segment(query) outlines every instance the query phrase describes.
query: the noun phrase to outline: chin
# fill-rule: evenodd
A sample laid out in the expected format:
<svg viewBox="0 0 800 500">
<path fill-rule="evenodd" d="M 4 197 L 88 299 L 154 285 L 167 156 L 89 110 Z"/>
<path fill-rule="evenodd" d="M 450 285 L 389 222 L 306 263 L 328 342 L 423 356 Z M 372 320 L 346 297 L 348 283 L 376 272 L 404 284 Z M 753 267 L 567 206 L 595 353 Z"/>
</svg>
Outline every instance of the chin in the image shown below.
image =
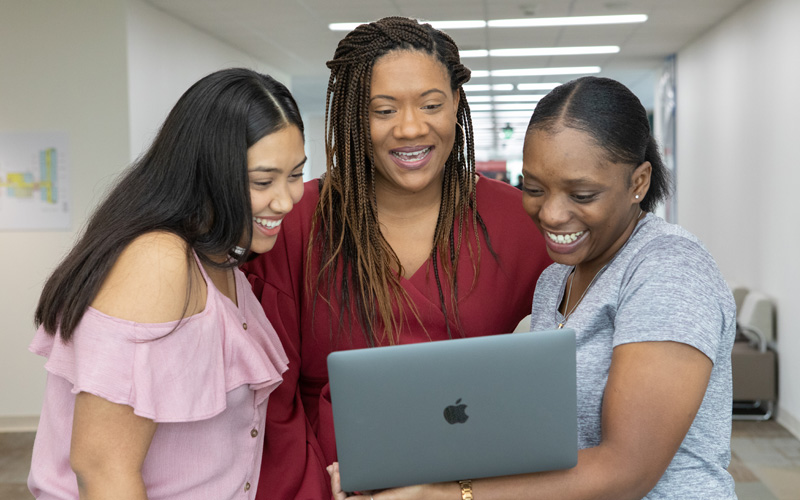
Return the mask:
<svg viewBox="0 0 800 500">
<path fill-rule="evenodd" d="M 269 251 L 274 247 L 275 241 L 253 241 L 248 251 L 259 254 L 265 253 Z"/>
</svg>

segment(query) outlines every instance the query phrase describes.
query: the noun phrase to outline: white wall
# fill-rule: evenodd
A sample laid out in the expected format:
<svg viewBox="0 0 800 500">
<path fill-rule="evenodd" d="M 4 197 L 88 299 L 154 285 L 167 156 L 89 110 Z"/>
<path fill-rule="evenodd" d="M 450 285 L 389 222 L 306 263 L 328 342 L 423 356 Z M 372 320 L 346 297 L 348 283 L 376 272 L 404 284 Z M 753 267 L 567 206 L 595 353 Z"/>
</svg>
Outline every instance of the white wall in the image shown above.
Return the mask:
<svg viewBox="0 0 800 500">
<path fill-rule="evenodd" d="M 677 59 L 677 187 L 678 221 L 701 238 L 715 257 L 727 280 L 765 292 L 776 300 L 778 311 L 779 403 L 778 420 L 800 438 L 800 207 L 797 194 L 800 183 L 800 161 L 797 154 L 800 137 L 800 67 L 796 50 L 800 45 L 800 3 L 796 0 L 756 0 L 747 4 L 722 23 L 679 53 Z"/>
<path fill-rule="evenodd" d="M 167 114 L 185 90 L 200 78 L 216 70 L 231 67 L 247 67 L 270 75 L 292 89 L 289 75 L 263 63 L 249 55 L 216 39 L 205 33 L 159 10 L 142 0 L 127 0 L 127 42 L 131 159 L 139 156 L 150 143 Z"/>
<path fill-rule="evenodd" d="M 0 430 L 33 428 L 41 408 L 45 376 L 42 360 L 26 350 L 33 333 L 33 312 L 44 281 L 72 244 L 85 221 L 112 181 L 149 143 L 174 102 L 194 81 L 215 70 L 232 66 L 244 66 L 268 73 L 290 87 L 289 76 L 148 5 L 142 0 L 84 0 L 73 2 L 50 0 L 3 0 L 0 34 L 0 132 L 58 130 L 69 135 L 69 159 L 73 222 L 72 231 L 28 232 L 0 232 Z"/>
<path fill-rule="evenodd" d="M 4 0 L 0 22 L 0 132 L 64 131 L 68 136 L 68 157 L 72 207 L 72 231 L 0 231 L 0 417 L 23 417 L 40 413 L 45 374 L 42 360 L 26 350 L 33 333 L 33 313 L 44 280 L 70 246 L 98 197 L 113 176 L 128 160 L 127 82 L 124 31 L 124 11 L 121 2 L 102 0 L 71 2 L 37 0 Z M 0 425 L 13 426 L 18 422 L 12 418 L 4 418 Z"/>
</svg>

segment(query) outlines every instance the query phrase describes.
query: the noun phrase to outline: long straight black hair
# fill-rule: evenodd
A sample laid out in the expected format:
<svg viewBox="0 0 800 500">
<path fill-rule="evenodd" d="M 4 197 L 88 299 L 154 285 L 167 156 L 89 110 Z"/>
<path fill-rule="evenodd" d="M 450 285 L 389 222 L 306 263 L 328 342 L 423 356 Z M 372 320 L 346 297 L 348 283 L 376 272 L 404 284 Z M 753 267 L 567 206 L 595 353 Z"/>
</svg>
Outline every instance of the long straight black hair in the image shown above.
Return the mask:
<svg viewBox="0 0 800 500">
<path fill-rule="evenodd" d="M 288 126 L 297 126 L 303 133 L 303 123 L 295 101 L 286 87 L 271 77 L 241 67 L 215 72 L 201 79 L 184 93 L 169 114 L 151 146 L 127 171 L 92 215 L 80 239 L 46 282 L 35 312 L 35 324 L 54 336 L 59 329 L 62 340 L 68 341 L 123 249 L 137 237 L 150 231 L 166 231 L 180 236 L 205 264 L 225 267 L 239 264 L 245 255 L 235 255 L 236 262 L 220 264 L 211 259 L 215 256 L 226 255 L 244 240 L 249 248 L 252 235 L 251 211 L 247 165 L 247 149 L 263 137 Z M 187 265 L 191 256 L 188 249 Z"/>
</svg>

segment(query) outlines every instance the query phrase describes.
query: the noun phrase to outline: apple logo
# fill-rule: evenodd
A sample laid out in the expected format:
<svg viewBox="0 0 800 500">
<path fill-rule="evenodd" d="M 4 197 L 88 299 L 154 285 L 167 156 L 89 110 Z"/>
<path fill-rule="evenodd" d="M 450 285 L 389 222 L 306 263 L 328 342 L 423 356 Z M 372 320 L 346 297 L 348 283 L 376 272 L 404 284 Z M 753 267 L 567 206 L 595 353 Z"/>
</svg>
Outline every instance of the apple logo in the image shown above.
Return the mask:
<svg viewBox="0 0 800 500">
<path fill-rule="evenodd" d="M 444 410 L 443 414 L 445 419 L 449 424 L 462 423 L 466 422 L 469 417 L 465 412 L 467 405 L 465 404 L 461 404 L 461 398 L 459 398 L 454 405 L 447 406 Z"/>
</svg>

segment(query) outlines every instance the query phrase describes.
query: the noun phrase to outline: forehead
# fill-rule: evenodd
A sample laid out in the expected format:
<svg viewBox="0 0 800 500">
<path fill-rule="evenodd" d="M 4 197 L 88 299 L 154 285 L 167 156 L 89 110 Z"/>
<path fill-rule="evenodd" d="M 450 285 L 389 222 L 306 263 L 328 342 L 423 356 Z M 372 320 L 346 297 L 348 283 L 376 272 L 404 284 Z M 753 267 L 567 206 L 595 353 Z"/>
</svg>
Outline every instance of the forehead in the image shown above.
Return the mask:
<svg viewBox="0 0 800 500">
<path fill-rule="evenodd" d="M 282 167 L 289 163 L 293 168 L 304 156 L 304 142 L 302 133 L 296 125 L 287 125 L 263 137 L 247 149 L 247 161 L 250 168 L 258 166 Z"/>
<path fill-rule="evenodd" d="M 411 50 L 396 50 L 383 55 L 374 63 L 371 80 L 371 97 L 380 94 L 392 95 L 398 93 L 418 91 L 422 92 L 435 88 L 450 93 L 450 78 L 444 65 L 434 56 L 421 51 Z"/>
<path fill-rule="evenodd" d="M 523 155 L 523 171 L 538 178 L 562 181 L 573 179 L 615 180 L 624 175 L 625 165 L 615 163 L 608 160 L 605 150 L 597 144 L 592 136 L 578 129 L 566 127 L 562 127 L 552 131 L 536 130 L 530 133 L 526 138 Z"/>
</svg>

